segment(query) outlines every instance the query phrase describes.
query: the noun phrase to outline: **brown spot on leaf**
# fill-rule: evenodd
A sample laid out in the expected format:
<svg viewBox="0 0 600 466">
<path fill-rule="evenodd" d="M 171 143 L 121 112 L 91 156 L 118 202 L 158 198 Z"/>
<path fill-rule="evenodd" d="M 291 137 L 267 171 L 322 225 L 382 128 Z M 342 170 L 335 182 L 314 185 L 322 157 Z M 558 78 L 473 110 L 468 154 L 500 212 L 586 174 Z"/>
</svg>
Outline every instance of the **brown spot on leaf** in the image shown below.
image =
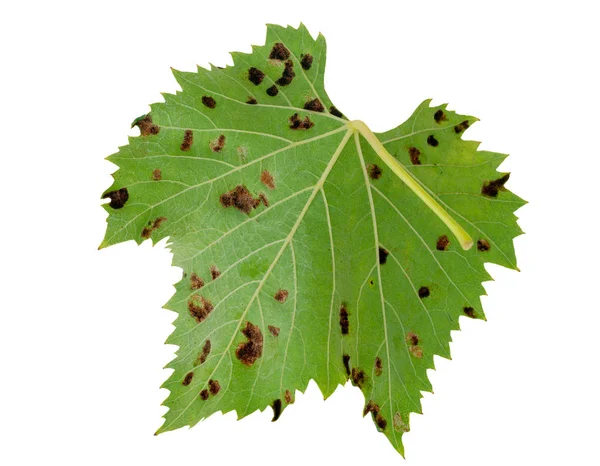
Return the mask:
<svg viewBox="0 0 600 466">
<path fill-rule="evenodd" d="M 205 362 L 209 355 L 211 350 L 211 341 L 207 338 L 203 347 L 202 351 L 194 362 L 195 366 L 203 364 Z"/>
<path fill-rule="evenodd" d="M 214 280 L 220 276 L 222 274 L 216 265 L 211 265 L 210 270 L 212 280 Z"/>
<path fill-rule="evenodd" d="M 468 120 L 464 120 L 464 121 L 455 126 L 454 129 L 455 133 L 459 134 L 468 128 L 469 128 L 470 124 Z"/>
<path fill-rule="evenodd" d="M 273 176 L 271 174 L 268 170 L 263 170 L 261 174 L 260 181 L 271 190 L 275 188 L 275 184 Z"/>
<path fill-rule="evenodd" d="M 276 337 L 278 336 L 280 332 L 280 328 L 270 325 L 268 325 L 268 329 L 271 334 Z"/>
<path fill-rule="evenodd" d="M 272 419 L 272 423 L 278 420 L 281 414 L 282 410 L 282 404 L 281 399 L 275 399 L 272 406 L 274 414 Z"/>
<path fill-rule="evenodd" d="M 274 299 L 281 303 L 285 303 L 289 295 L 289 293 L 287 290 L 281 289 L 279 290 L 278 290 L 274 296 Z"/>
<path fill-rule="evenodd" d="M 213 395 L 217 395 L 219 392 L 221 388 L 220 383 L 216 380 L 210 379 L 208 383 L 209 387 L 210 394 Z"/>
<path fill-rule="evenodd" d="M 411 345 L 413 346 L 409 346 L 409 350 L 412 355 L 416 358 L 421 359 L 423 356 L 423 352 L 421 347 L 416 345 Z"/>
<path fill-rule="evenodd" d="M 207 107 L 211 109 L 214 109 L 216 106 L 216 102 L 214 98 L 209 96 L 203 96 L 202 99 L 202 103 Z"/>
<path fill-rule="evenodd" d="M 325 109 L 321 101 L 317 98 L 314 99 L 309 101 L 305 103 L 304 108 L 304 109 L 317 112 L 324 112 Z"/>
<path fill-rule="evenodd" d="M 265 73 L 258 69 L 254 67 L 250 67 L 248 71 L 248 78 L 253 84 L 257 86 L 261 84 L 265 76 Z"/>
<path fill-rule="evenodd" d="M 295 73 L 293 67 L 293 62 L 290 60 L 286 60 L 284 69 L 281 78 L 276 82 L 281 86 L 286 86 L 290 84 L 295 76 Z"/>
<path fill-rule="evenodd" d="M 194 372 L 188 372 L 182 381 L 182 385 L 187 386 L 191 383 L 194 376 Z"/>
<path fill-rule="evenodd" d="M 437 147 L 439 144 L 438 140 L 432 135 L 429 135 L 427 139 L 427 144 L 433 147 Z"/>
<path fill-rule="evenodd" d="M 190 288 L 193 290 L 197 290 L 203 287 L 205 283 L 204 280 L 195 273 L 192 273 L 190 277 Z"/>
<path fill-rule="evenodd" d="M 120 188 L 120 189 L 107 192 L 102 196 L 102 199 L 110 198 L 109 206 L 114 209 L 119 209 L 123 207 L 128 200 L 129 196 L 127 188 Z"/>
<path fill-rule="evenodd" d="M 430 296 L 430 289 L 426 286 L 421 286 L 418 291 L 418 296 L 423 299 L 429 296 Z"/>
<path fill-rule="evenodd" d="M 485 252 L 490 250 L 491 246 L 489 242 L 485 239 L 481 239 L 477 241 L 477 249 L 480 251 Z"/>
<path fill-rule="evenodd" d="M 266 90 L 267 95 L 271 96 L 272 97 L 276 96 L 278 94 L 279 90 L 276 85 L 273 85 Z"/>
<path fill-rule="evenodd" d="M 366 380 L 366 375 L 364 371 L 359 369 L 353 368 L 352 367 L 351 376 L 352 383 L 362 389 L 363 386 Z"/>
<path fill-rule="evenodd" d="M 154 169 L 152 175 L 152 180 L 156 181 L 160 181 L 162 178 L 162 173 L 160 169 Z"/>
<path fill-rule="evenodd" d="M 185 131 L 183 140 L 180 146 L 180 150 L 183 151 L 189 151 L 193 142 L 193 131 L 190 129 L 185 130 Z"/>
<path fill-rule="evenodd" d="M 147 114 L 146 116 L 137 119 L 133 122 L 132 126 L 139 126 L 141 136 L 145 136 L 154 135 L 158 134 L 160 130 L 160 127 L 154 124 L 153 125 L 151 114 Z"/>
<path fill-rule="evenodd" d="M 387 258 L 389 254 L 389 252 L 385 249 L 381 247 L 379 247 L 378 252 L 379 259 L 379 263 L 383 265 L 384 264 L 387 262 Z"/>
<path fill-rule="evenodd" d="M 305 116 L 304 120 L 301 120 L 298 115 L 298 113 L 294 113 L 289 119 L 290 125 L 289 124 L 290 129 L 297 130 L 307 130 L 313 127 L 314 123 L 310 120 L 309 116 Z"/>
<path fill-rule="evenodd" d="M 375 415 L 379 413 L 380 409 L 379 405 L 374 402 L 373 400 L 369 400 L 369 401 L 365 406 L 363 410 L 363 417 L 365 416 L 369 413 L 373 413 Z"/>
<path fill-rule="evenodd" d="M 248 340 L 239 344 L 236 350 L 236 357 L 245 365 L 249 367 L 253 365 L 256 360 L 262 356 L 263 344 L 263 336 L 259 327 L 247 321 L 246 326 L 241 332 Z"/>
<path fill-rule="evenodd" d="M 269 57 L 270 59 L 281 60 L 286 60 L 290 57 L 290 53 L 283 43 L 276 43 L 273 47 L 270 53 Z"/>
<path fill-rule="evenodd" d="M 345 304 L 343 302 L 340 308 L 340 319 L 339 321 L 342 335 L 347 335 L 349 332 L 349 315 Z"/>
<path fill-rule="evenodd" d="M 209 391 L 207 389 L 203 389 L 200 393 L 200 398 L 205 401 L 209 398 Z"/>
<path fill-rule="evenodd" d="M 375 422 L 377 426 L 380 430 L 385 430 L 385 429 L 387 426 L 387 422 L 380 413 L 377 413 L 375 416 Z"/>
<path fill-rule="evenodd" d="M 436 245 L 436 249 L 440 251 L 447 251 L 450 244 L 450 242 L 447 236 L 443 235 L 438 238 Z"/>
<path fill-rule="evenodd" d="M 368 175 L 370 178 L 375 180 L 379 179 L 382 175 L 382 170 L 378 165 L 374 164 L 367 164 L 366 167 Z"/>
<path fill-rule="evenodd" d="M 347 376 L 350 376 L 351 373 L 349 365 L 350 357 L 348 354 L 343 354 L 343 359 L 342 357 L 343 362 L 346 372 Z"/>
<path fill-rule="evenodd" d="M 309 53 L 301 55 L 301 65 L 304 70 L 308 70 L 311 68 L 313 61 L 313 56 Z"/>
<path fill-rule="evenodd" d="M 210 147 L 213 152 L 221 152 L 223 149 L 225 145 L 226 139 L 225 135 L 221 134 L 219 137 L 211 141 L 209 144 Z"/>
<path fill-rule="evenodd" d="M 154 220 L 155 221 L 149 222 L 147 226 L 143 228 L 141 235 L 143 238 L 147 239 L 151 237 L 152 233 L 162 225 L 167 219 L 166 217 L 159 217 Z"/>
<path fill-rule="evenodd" d="M 188 309 L 192 317 L 199 323 L 203 321 L 207 318 L 214 308 L 211 302 L 205 298 L 197 295 L 193 295 L 188 302 Z"/>
<path fill-rule="evenodd" d="M 464 307 L 463 310 L 464 314 L 471 318 L 476 318 L 477 315 L 473 307 Z"/>
<path fill-rule="evenodd" d="M 380 376 L 382 373 L 383 368 L 382 365 L 382 361 L 380 357 L 376 357 L 375 362 L 374 371 L 376 376 Z"/>
<path fill-rule="evenodd" d="M 288 390 L 286 390 L 285 393 L 285 400 L 287 404 L 292 404 L 294 400 L 293 399 L 291 392 Z"/>
<path fill-rule="evenodd" d="M 410 147 L 408 150 L 410 159 L 412 164 L 415 165 L 421 165 L 420 157 L 421 153 L 420 150 L 415 147 Z"/>
<path fill-rule="evenodd" d="M 501 177 L 495 180 L 489 181 L 485 181 L 482 186 L 481 193 L 487 196 L 492 197 L 497 197 L 500 190 L 501 191 L 505 191 L 504 184 L 509 180 L 510 174 L 509 172 Z"/>
<path fill-rule="evenodd" d="M 264 193 L 259 193 L 259 201 L 263 203 L 265 207 L 268 207 L 269 205 L 269 203 L 268 199 Z"/>
<path fill-rule="evenodd" d="M 443 121 L 447 121 L 447 118 L 444 112 L 440 109 L 441 110 L 437 110 L 434 115 L 434 119 L 437 123 L 441 123 Z"/>
<path fill-rule="evenodd" d="M 234 207 L 244 213 L 248 214 L 260 204 L 260 199 L 254 199 L 246 187 L 242 185 L 239 185 L 230 191 L 221 195 L 219 200 L 224 207 Z"/>
<path fill-rule="evenodd" d="M 406 342 L 410 345 L 418 345 L 419 341 L 419 337 L 415 333 L 409 332 L 406 336 Z"/>
<path fill-rule="evenodd" d="M 329 111 L 332 115 L 337 117 L 339 118 L 343 118 L 343 114 L 334 106 L 329 107 Z"/>
<path fill-rule="evenodd" d="M 257 104 L 257 100 L 253 97 L 249 96 L 246 102 L 248 104 L 253 105 Z"/>
<path fill-rule="evenodd" d="M 404 422 L 402 417 L 400 413 L 398 412 L 397 411 L 394 415 L 393 420 L 393 425 L 395 430 L 399 432 L 409 432 L 410 430 L 408 424 Z"/>
</svg>

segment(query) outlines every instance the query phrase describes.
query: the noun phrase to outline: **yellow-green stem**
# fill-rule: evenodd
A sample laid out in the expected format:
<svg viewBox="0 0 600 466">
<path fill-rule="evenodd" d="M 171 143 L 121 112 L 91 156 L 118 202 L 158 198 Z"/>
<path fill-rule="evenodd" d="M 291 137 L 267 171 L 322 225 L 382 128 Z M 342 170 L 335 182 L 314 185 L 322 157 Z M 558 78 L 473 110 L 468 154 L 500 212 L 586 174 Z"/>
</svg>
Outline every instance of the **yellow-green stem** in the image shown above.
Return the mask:
<svg viewBox="0 0 600 466">
<path fill-rule="evenodd" d="M 455 219 L 448 214 L 430 194 L 426 192 L 423 188 L 397 160 L 388 152 L 375 135 L 368 127 L 365 123 L 359 120 L 355 120 L 348 123 L 348 126 L 358 131 L 367 141 L 380 158 L 446 225 L 457 239 L 464 250 L 470 249 L 473 245 L 473 240 L 469 234 L 461 227 Z"/>
</svg>

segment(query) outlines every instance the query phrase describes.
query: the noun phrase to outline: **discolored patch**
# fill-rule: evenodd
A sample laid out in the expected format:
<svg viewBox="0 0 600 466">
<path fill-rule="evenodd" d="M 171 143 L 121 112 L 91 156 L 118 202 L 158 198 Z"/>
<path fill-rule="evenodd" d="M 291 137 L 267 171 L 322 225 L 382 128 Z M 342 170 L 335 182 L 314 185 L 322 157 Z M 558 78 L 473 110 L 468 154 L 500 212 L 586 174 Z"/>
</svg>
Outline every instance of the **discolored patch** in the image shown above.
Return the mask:
<svg viewBox="0 0 600 466">
<path fill-rule="evenodd" d="M 291 393 L 288 389 L 287 391 L 286 389 L 284 398 L 287 404 L 292 404 L 294 401 Z"/>
<path fill-rule="evenodd" d="M 200 398 L 204 401 L 206 401 L 209 397 L 209 391 L 207 389 L 203 389 L 200 393 Z"/>
<path fill-rule="evenodd" d="M 281 399 L 277 399 L 273 402 L 272 406 L 274 414 L 272 419 L 272 423 L 278 420 L 281 414 L 282 410 L 282 404 Z"/>
<path fill-rule="evenodd" d="M 377 426 L 380 430 L 385 430 L 387 426 L 387 422 L 384 418 L 381 413 L 377 413 L 375 416 L 375 422 Z"/>
<path fill-rule="evenodd" d="M 313 127 L 314 123 L 310 120 L 309 116 L 305 116 L 304 120 L 301 120 L 298 115 L 298 113 L 294 113 L 289 119 L 290 126 L 289 124 L 290 129 L 297 130 L 307 130 Z"/>
<path fill-rule="evenodd" d="M 127 188 L 120 188 L 120 189 L 107 192 L 102 196 L 102 199 L 110 198 L 109 206 L 114 209 L 119 209 L 123 207 L 129 198 L 129 196 Z"/>
<path fill-rule="evenodd" d="M 256 86 L 260 85 L 265 77 L 265 73 L 258 69 L 259 68 L 251 67 L 248 71 L 248 79 Z"/>
<path fill-rule="evenodd" d="M 427 144 L 433 147 L 437 147 L 439 144 L 438 140 L 432 135 L 429 135 L 427 139 Z"/>
<path fill-rule="evenodd" d="M 314 99 L 309 101 L 305 103 L 304 108 L 304 109 L 317 112 L 324 112 L 325 109 L 321 101 L 317 98 Z"/>
<path fill-rule="evenodd" d="M 217 266 L 213 264 L 213 265 L 210 266 L 210 271 L 212 280 L 214 280 L 218 278 L 221 274 L 221 273 Z"/>
<path fill-rule="evenodd" d="M 239 344 L 236 350 L 236 357 L 245 365 L 249 367 L 253 365 L 257 359 L 262 356 L 263 346 L 263 336 L 259 327 L 247 321 L 246 326 L 241 332 L 248 340 Z"/>
<path fill-rule="evenodd" d="M 342 360 L 346 371 L 347 376 L 350 376 L 351 372 L 349 364 L 350 358 L 351 357 L 347 354 L 343 354 Z"/>
<path fill-rule="evenodd" d="M 271 190 L 275 188 L 275 184 L 274 179 L 270 172 L 267 170 L 263 170 L 260 177 L 260 181 L 267 187 Z"/>
<path fill-rule="evenodd" d="M 209 387 L 209 391 L 211 395 L 217 395 L 219 392 L 221 388 L 220 383 L 216 380 L 210 379 L 208 383 Z"/>
<path fill-rule="evenodd" d="M 182 385 L 186 386 L 190 385 L 192 381 L 194 376 L 194 372 L 188 372 L 182 381 Z"/>
<path fill-rule="evenodd" d="M 211 141 L 210 141 L 209 145 L 212 151 L 215 152 L 220 152 L 222 151 L 224 147 L 226 142 L 226 137 L 222 133 L 219 137 Z"/>
<path fill-rule="evenodd" d="M 418 345 L 419 341 L 419 337 L 415 333 L 409 332 L 406 336 L 406 342 L 410 345 Z"/>
<path fill-rule="evenodd" d="M 510 172 L 495 180 L 489 181 L 485 181 L 482 186 L 481 193 L 485 195 L 490 197 L 494 197 L 494 198 L 498 196 L 499 191 L 505 191 L 504 184 L 509 180 L 510 174 Z"/>
<path fill-rule="evenodd" d="M 205 298 L 201 296 L 195 294 L 188 300 L 188 309 L 191 316 L 199 323 L 203 321 L 207 318 L 214 308 L 211 302 Z"/>
<path fill-rule="evenodd" d="M 477 315 L 473 307 L 464 307 L 463 310 L 464 314 L 471 318 L 476 318 L 477 316 Z"/>
<path fill-rule="evenodd" d="M 162 179 L 162 173 L 160 169 L 154 169 L 152 175 L 152 180 L 157 181 L 163 180 Z"/>
<path fill-rule="evenodd" d="M 409 432 L 410 430 L 409 425 L 405 422 L 404 421 L 400 412 L 396 412 L 394 415 L 393 420 L 393 426 L 396 431 L 401 432 Z"/>
<path fill-rule="evenodd" d="M 280 43 L 275 43 L 275 44 L 272 49 L 269 56 L 270 59 L 279 60 L 286 60 L 290 57 L 290 53 L 288 49 L 286 48 L 284 44 L 279 42 Z"/>
<path fill-rule="evenodd" d="M 374 367 L 374 372 L 376 376 L 381 376 L 383 368 L 382 363 L 382 361 L 380 357 L 376 357 Z"/>
<path fill-rule="evenodd" d="M 214 109 L 216 106 L 216 102 L 214 98 L 209 96 L 203 96 L 202 99 L 202 103 L 207 107 L 211 109 Z"/>
<path fill-rule="evenodd" d="M 349 315 L 346 306 L 343 302 L 340 308 L 340 313 L 339 321 L 342 335 L 347 335 L 349 332 Z"/>
<path fill-rule="evenodd" d="M 421 153 L 420 150 L 415 147 L 410 147 L 408 150 L 411 163 L 414 165 L 421 165 L 420 157 Z"/>
<path fill-rule="evenodd" d="M 185 130 L 185 131 L 183 140 L 180 146 L 180 150 L 183 151 L 189 151 L 193 143 L 193 131 L 190 129 Z"/>
<path fill-rule="evenodd" d="M 274 296 L 274 299 L 279 302 L 281 303 L 285 303 L 289 295 L 289 293 L 288 291 L 284 289 L 279 289 Z"/>
<path fill-rule="evenodd" d="M 225 207 L 234 207 L 246 214 L 248 214 L 260 204 L 260 199 L 254 199 L 246 187 L 242 185 L 239 185 L 230 191 L 221 195 L 220 198 L 220 203 Z"/>
<path fill-rule="evenodd" d="M 286 86 L 290 84 L 295 76 L 295 73 L 293 67 L 293 62 L 290 60 L 286 60 L 282 74 L 282 76 L 278 79 L 277 83 L 281 86 Z"/>
<path fill-rule="evenodd" d="M 268 329 L 271 334 L 276 337 L 278 336 L 280 332 L 280 328 L 270 325 L 268 325 Z"/>
<path fill-rule="evenodd" d="M 369 413 L 378 414 L 380 410 L 380 409 L 379 405 L 374 402 L 373 400 L 369 400 L 369 401 L 365 406 L 363 410 L 363 417 L 367 415 Z"/>
<path fill-rule="evenodd" d="M 351 373 L 351 377 L 352 383 L 362 389 L 363 386 L 366 381 L 366 375 L 364 371 L 359 369 L 353 368 L 352 367 Z"/>
<path fill-rule="evenodd" d="M 195 366 L 203 364 L 205 362 L 209 355 L 211 350 L 211 342 L 208 338 L 203 345 L 202 351 L 198 356 L 194 363 Z"/>
<path fill-rule="evenodd" d="M 445 235 L 443 235 L 438 238 L 436 245 L 436 249 L 440 251 L 447 251 L 449 247 L 450 243 L 449 238 Z"/>
<path fill-rule="evenodd" d="M 436 123 L 440 123 L 443 121 L 447 121 L 447 118 L 444 112 L 440 109 L 441 110 L 437 110 L 434 115 L 434 119 Z"/>
<path fill-rule="evenodd" d="M 329 112 L 334 116 L 339 118 L 343 118 L 343 114 L 334 106 L 332 106 L 329 108 Z"/>
<path fill-rule="evenodd" d="M 142 229 L 142 231 L 141 236 L 146 239 L 149 239 L 154 231 L 160 227 L 167 219 L 166 217 L 159 217 L 152 221 L 148 222 L 148 225 Z"/>
<path fill-rule="evenodd" d="M 305 54 L 302 54 L 301 57 L 301 62 L 300 60 L 301 65 L 304 70 L 309 70 L 312 66 L 313 60 L 313 56 L 309 53 Z"/>
<path fill-rule="evenodd" d="M 372 179 L 376 180 L 380 178 L 382 175 L 382 170 L 378 165 L 374 164 L 367 164 L 366 167 L 368 176 Z"/>
<path fill-rule="evenodd" d="M 190 288 L 193 290 L 197 290 L 202 288 L 205 284 L 204 280 L 195 273 L 192 273 L 190 277 Z"/>
<path fill-rule="evenodd" d="M 389 253 L 387 250 L 381 247 L 380 246 L 378 250 L 379 264 L 382 264 L 380 265 L 386 264 Z"/>
<path fill-rule="evenodd" d="M 430 289 L 426 286 L 421 286 L 418 291 L 418 296 L 422 299 L 430 296 Z"/>
<path fill-rule="evenodd" d="M 489 242 L 485 239 L 481 239 L 477 241 L 477 249 L 482 252 L 486 252 L 490 250 L 491 248 L 491 246 Z"/>
<path fill-rule="evenodd" d="M 418 359 L 421 359 L 423 356 L 423 351 L 421 347 L 416 345 L 411 345 L 413 346 L 409 346 L 409 350 L 412 355 L 413 356 Z"/>
<path fill-rule="evenodd" d="M 254 98 L 255 97 L 249 96 L 246 102 L 246 103 L 251 105 L 255 105 L 257 104 L 257 100 Z"/>
<path fill-rule="evenodd" d="M 268 199 L 264 193 L 259 193 L 259 196 L 258 196 L 261 203 L 263 203 L 264 206 L 267 207 L 269 206 L 269 202 Z"/>
<path fill-rule="evenodd" d="M 278 94 L 279 90 L 276 85 L 273 85 L 266 90 L 267 95 L 271 96 L 272 97 L 276 96 Z"/>
<path fill-rule="evenodd" d="M 468 120 L 464 120 L 464 121 L 455 126 L 454 129 L 455 133 L 459 134 L 469 128 L 470 124 Z"/>
<path fill-rule="evenodd" d="M 137 119 L 132 123 L 131 127 L 136 126 L 140 129 L 141 136 L 146 136 L 155 135 L 159 133 L 160 127 L 153 123 L 151 115 L 148 114 L 143 117 Z"/>
</svg>

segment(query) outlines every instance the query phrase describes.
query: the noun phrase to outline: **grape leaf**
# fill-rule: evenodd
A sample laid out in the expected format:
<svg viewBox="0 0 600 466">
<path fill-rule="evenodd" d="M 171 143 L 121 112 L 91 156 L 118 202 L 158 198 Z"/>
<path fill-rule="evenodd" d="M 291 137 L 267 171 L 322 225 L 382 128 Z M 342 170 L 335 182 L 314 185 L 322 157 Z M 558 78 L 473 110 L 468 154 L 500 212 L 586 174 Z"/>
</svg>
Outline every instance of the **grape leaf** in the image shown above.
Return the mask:
<svg viewBox="0 0 600 466">
<path fill-rule="evenodd" d="M 522 233 L 513 212 L 525 202 L 504 187 L 509 175 L 495 171 L 506 155 L 478 150 L 478 143 L 461 139 L 465 130 L 477 119 L 423 102 L 405 124 L 377 135 L 359 120 L 350 121 L 333 105 L 324 90 L 325 40 L 320 34 L 315 41 L 303 25 L 297 29 L 268 25 L 265 46 L 254 46 L 252 54 L 232 53 L 234 65 L 174 74 L 183 91 L 164 95 L 165 102 L 152 104 L 150 113 L 133 121 L 141 133 L 108 159 L 118 165 L 113 186 L 105 192 L 108 227 L 102 247 L 128 240 L 155 242 L 168 236 L 174 265 L 183 268 L 183 277 L 166 307 L 178 313 L 175 330 L 166 342 L 179 346 L 176 358 L 167 366 L 174 371 L 163 386 L 170 391 L 162 432 L 197 423 L 216 411 L 236 411 L 240 418 L 271 405 L 275 421 L 293 400 L 296 390 L 304 391 L 313 378 L 327 399 L 339 385 L 349 380 L 365 394 L 364 415 L 371 414 L 376 426 L 402 454 L 402 435 L 409 430 L 409 413 L 421 411 L 421 392 L 432 390 L 425 371 L 433 366 L 434 355 L 449 357 L 450 331 L 459 329 L 459 315 L 483 319 L 481 283 L 490 279 L 483 262 L 493 262 L 516 270 L 513 238 Z"/>
</svg>

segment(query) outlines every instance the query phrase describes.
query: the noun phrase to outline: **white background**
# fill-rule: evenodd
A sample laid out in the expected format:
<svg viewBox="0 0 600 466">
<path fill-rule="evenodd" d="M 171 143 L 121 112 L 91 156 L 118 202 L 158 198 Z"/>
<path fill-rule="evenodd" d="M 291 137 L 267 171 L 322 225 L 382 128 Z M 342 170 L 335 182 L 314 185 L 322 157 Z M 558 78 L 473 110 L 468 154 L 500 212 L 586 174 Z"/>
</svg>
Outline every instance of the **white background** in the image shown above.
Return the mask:
<svg viewBox="0 0 600 466">
<path fill-rule="evenodd" d="M 595 2 L 347 1 L 277 1 L 153 2 L 140 2 L 6 2 L 0 10 L 0 182 L 1 198 L 0 361 L 0 463 L 8 465 L 326 464 L 499 465 L 600 464 L 598 444 L 600 412 L 598 370 L 600 230 L 597 226 L 600 158 L 599 37 Z M 273 424 L 270 409 L 236 423 L 234 414 L 217 414 L 193 428 L 153 436 L 166 408 L 159 406 L 168 393 L 158 388 L 169 373 L 161 368 L 173 357 L 174 347 L 163 345 L 175 314 L 162 309 L 180 276 L 164 247 L 125 243 L 97 252 L 107 217 L 98 197 L 110 184 L 114 166 L 102 159 L 126 143 L 131 120 L 148 111 L 148 104 L 178 89 L 169 67 L 190 71 L 198 64 L 231 64 L 228 51 L 250 52 L 250 44 L 263 44 L 266 22 L 296 25 L 302 20 L 314 35 L 321 31 L 328 40 L 327 91 L 346 116 L 363 119 L 375 132 L 401 124 L 425 97 L 481 119 L 466 136 L 483 142 L 481 148 L 512 154 L 501 168 L 512 173 L 508 187 L 530 202 L 518 212 L 525 234 L 515 241 L 521 273 L 488 267 L 496 281 L 487 283 L 484 303 L 489 322 L 462 320 L 463 331 L 453 333 L 452 361 L 437 359 L 437 371 L 430 373 L 436 395 L 425 394 L 422 415 L 411 416 L 411 432 L 405 435 L 405 463 L 368 418 L 361 418 L 362 394 L 348 384 L 325 402 L 314 384 Z"/>
</svg>

